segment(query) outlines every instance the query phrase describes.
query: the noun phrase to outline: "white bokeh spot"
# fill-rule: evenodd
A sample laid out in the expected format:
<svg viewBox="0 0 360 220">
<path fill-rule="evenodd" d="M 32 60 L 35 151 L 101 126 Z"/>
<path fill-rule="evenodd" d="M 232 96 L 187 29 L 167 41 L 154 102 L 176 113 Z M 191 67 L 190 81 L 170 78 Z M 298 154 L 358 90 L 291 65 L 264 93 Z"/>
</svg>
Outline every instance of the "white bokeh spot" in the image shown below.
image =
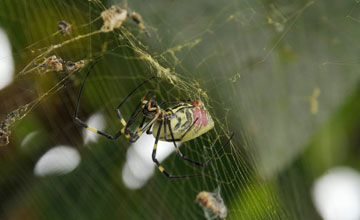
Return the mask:
<svg viewBox="0 0 360 220">
<path fill-rule="evenodd" d="M 325 220 L 360 220 L 360 173 L 350 168 L 344 167 L 338 167 L 330 170 L 324 175 L 317 179 L 313 187 L 312 196 L 315 206 L 319 213 L 323 218 Z"/>
<path fill-rule="evenodd" d="M 155 139 L 152 135 L 148 135 L 144 134 L 134 143 L 130 147 L 127 152 L 126 158 L 126 162 L 122 172 L 122 178 L 125 185 L 130 189 L 138 189 L 144 186 L 146 183 L 154 174 L 156 166 L 152 160 L 152 155 L 153 147 Z M 174 143 L 170 142 L 166 142 L 160 141 L 158 143 L 156 156 L 159 161 L 160 162 L 164 161 L 171 153 L 175 151 Z M 177 143 L 178 147 L 181 143 Z"/>
<path fill-rule="evenodd" d="M 104 117 L 102 113 L 96 113 L 92 115 L 91 115 L 87 121 L 86 120 L 86 124 L 99 130 L 103 130 L 104 129 L 106 125 L 104 119 Z M 96 142 L 101 135 L 95 133 L 84 128 L 83 131 L 84 143 L 85 145 L 91 142 Z"/>
<path fill-rule="evenodd" d="M 41 176 L 54 175 L 65 174 L 70 172 L 74 170 L 79 164 L 81 159 L 80 155 L 77 150 L 71 147 L 67 146 L 56 146 L 46 152 L 38 161 L 35 166 L 34 171 L 35 176 Z"/>
<path fill-rule="evenodd" d="M 0 90 L 7 86 L 13 81 L 14 75 L 14 61 L 12 55 L 10 42 L 5 32 L 0 27 L 0 78 Z"/>
</svg>

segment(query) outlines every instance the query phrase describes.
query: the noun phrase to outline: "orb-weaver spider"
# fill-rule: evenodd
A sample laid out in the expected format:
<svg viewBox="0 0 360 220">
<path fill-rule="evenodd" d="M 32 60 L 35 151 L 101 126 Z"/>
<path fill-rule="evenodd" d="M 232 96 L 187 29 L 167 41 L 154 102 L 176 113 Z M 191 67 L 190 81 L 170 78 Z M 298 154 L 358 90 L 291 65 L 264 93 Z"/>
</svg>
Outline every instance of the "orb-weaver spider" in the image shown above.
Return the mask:
<svg viewBox="0 0 360 220">
<path fill-rule="evenodd" d="M 96 63 L 94 63 L 90 68 L 84 79 L 79 92 L 75 109 L 74 119 L 77 124 L 93 132 L 114 140 L 123 135 L 131 142 L 135 142 L 143 133 L 152 134 L 156 138 L 153 149 L 152 159 L 162 173 L 169 178 L 181 178 L 203 176 L 205 174 L 179 175 L 170 175 L 156 158 L 156 152 L 158 141 L 166 141 L 174 143 L 176 153 L 184 160 L 201 167 L 206 167 L 209 163 L 230 141 L 233 135 L 227 141 L 214 155 L 205 162 L 197 162 L 183 155 L 176 144 L 176 142 L 184 142 L 195 138 L 209 131 L 214 127 L 214 123 L 209 113 L 201 101 L 197 100 L 193 101 L 175 101 L 165 100 L 158 104 L 153 95 L 148 101 L 147 98 L 151 95 L 152 90 L 147 92 L 127 122 L 125 120 L 121 114 L 119 109 L 125 102 L 131 96 L 142 86 L 156 77 L 152 77 L 144 81 L 133 90 L 124 99 L 115 109 L 116 114 L 123 126 L 121 130 L 114 135 L 98 130 L 88 125 L 78 117 L 78 113 L 81 95 L 87 79 Z M 131 126 L 142 113 L 143 117 L 136 132 L 132 131 Z M 159 107 L 167 103 L 178 103 L 174 106 L 166 109 Z M 151 119 L 146 123 L 146 119 Z"/>
</svg>

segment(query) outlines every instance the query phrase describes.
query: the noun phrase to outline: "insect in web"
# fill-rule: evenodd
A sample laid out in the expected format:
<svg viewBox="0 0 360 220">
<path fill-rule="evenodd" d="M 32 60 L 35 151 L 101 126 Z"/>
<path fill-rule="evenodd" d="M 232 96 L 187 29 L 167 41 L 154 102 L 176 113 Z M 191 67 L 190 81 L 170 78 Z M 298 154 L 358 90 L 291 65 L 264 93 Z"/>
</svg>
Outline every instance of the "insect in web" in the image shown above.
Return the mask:
<svg viewBox="0 0 360 220">
<path fill-rule="evenodd" d="M 213 191 L 215 192 L 210 192 L 204 191 L 200 192 L 196 197 L 195 202 L 199 203 L 199 204 L 203 209 L 206 219 L 210 220 L 218 218 L 226 218 L 227 214 L 227 208 L 221 196 L 220 190 L 220 186 L 219 186 Z"/>
<path fill-rule="evenodd" d="M 77 124 L 93 132 L 114 140 L 123 135 L 131 142 L 136 142 L 141 135 L 145 132 L 150 135 L 151 133 L 155 138 L 152 155 L 152 159 L 160 171 L 168 178 L 180 178 L 204 176 L 204 174 L 178 175 L 171 175 L 160 163 L 156 157 L 157 144 L 159 140 L 174 143 L 176 153 L 180 158 L 197 166 L 205 168 L 209 163 L 230 141 L 233 135 L 227 141 L 214 155 L 204 162 L 199 162 L 191 159 L 183 155 L 175 142 L 183 142 L 194 139 L 210 130 L 214 127 L 214 122 L 204 105 L 200 100 L 191 101 L 167 100 L 157 103 L 154 96 L 151 96 L 153 90 L 149 90 L 143 97 L 131 115 L 128 121 L 125 120 L 119 110 L 123 105 L 138 89 L 151 80 L 156 78 L 152 77 L 143 82 L 130 92 L 120 103 L 115 109 L 116 114 L 124 128 L 113 135 L 109 134 L 103 131 L 98 130 L 88 125 L 78 117 L 80 99 L 87 79 L 96 63 L 94 63 L 90 68 L 85 77 L 79 92 L 75 109 L 74 119 Z M 137 129 L 134 131 L 129 127 L 134 124 L 141 115 L 142 117 L 141 121 Z M 176 103 L 174 106 L 164 109 L 160 107 L 168 103 Z"/>
</svg>

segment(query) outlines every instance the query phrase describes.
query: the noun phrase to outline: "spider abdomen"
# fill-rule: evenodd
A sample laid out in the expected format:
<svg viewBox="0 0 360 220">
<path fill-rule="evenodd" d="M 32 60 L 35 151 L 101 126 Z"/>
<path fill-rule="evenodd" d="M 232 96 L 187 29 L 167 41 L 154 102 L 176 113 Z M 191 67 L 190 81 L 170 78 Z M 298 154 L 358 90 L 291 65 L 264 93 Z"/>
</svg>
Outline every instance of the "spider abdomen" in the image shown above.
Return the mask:
<svg viewBox="0 0 360 220">
<path fill-rule="evenodd" d="M 204 106 L 201 101 L 195 101 L 188 103 L 182 103 L 166 110 L 163 113 L 163 120 L 158 120 L 154 123 L 153 132 L 154 137 L 156 137 L 158 132 L 159 125 L 162 124 L 159 136 L 159 140 L 164 141 L 170 141 L 174 140 L 178 142 L 184 142 L 195 138 L 207 132 L 213 128 L 214 124 L 213 120 L 211 116 Z M 170 127 L 173 134 L 173 139 L 172 137 L 170 131 Z"/>
</svg>

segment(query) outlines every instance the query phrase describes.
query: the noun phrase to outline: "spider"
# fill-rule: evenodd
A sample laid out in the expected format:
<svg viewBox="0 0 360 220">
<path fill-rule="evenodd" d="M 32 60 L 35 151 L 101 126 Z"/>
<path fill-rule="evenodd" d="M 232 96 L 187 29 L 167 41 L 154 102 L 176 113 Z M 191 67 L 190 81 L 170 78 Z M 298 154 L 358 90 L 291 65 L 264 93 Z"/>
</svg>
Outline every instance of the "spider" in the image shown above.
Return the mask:
<svg viewBox="0 0 360 220">
<path fill-rule="evenodd" d="M 83 81 L 79 92 L 75 109 L 74 118 L 75 122 L 81 126 L 93 132 L 114 140 L 118 138 L 122 135 L 131 142 L 135 142 L 145 132 L 150 135 L 151 133 L 155 138 L 152 155 L 152 159 L 160 171 L 168 178 L 182 178 L 204 176 L 204 174 L 180 175 L 172 175 L 164 168 L 156 158 L 157 145 L 159 140 L 174 143 L 176 153 L 180 158 L 197 166 L 205 168 L 209 163 L 230 141 L 234 134 L 227 141 L 211 158 L 204 162 L 198 162 L 183 155 L 175 142 L 183 142 L 194 139 L 210 130 L 214 127 L 214 122 L 205 107 L 203 103 L 199 100 L 192 101 L 188 100 L 179 100 L 173 101 L 169 100 L 165 100 L 160 103 L 156 103 L 155 96 L 150 97 L 153 90 L 150 90 L 145 94 L 127 122 L 125 120 L 120 112 L 120 108 L 128 98 L 132 96 L 138 89 L 151 80 L 156 78 L 152 77 L 142 82 L 125 97 L 115 109 L 116 114 L 120 121 L 123 127 L 120 131 L 113 135 L 107 133 L 96 129 L 88 125 L 78 117 L 78 113 L 81 95 L 87 79 L 96 63 L 94 63 L 90 68 Z M 133 131 L 130 127 L 137 119 L 142 114 L 142 119 L 136 131 Z M 178 103 L 170 108 L 163 109 L 160 107 L 167 103 Z"/>
</svg>

